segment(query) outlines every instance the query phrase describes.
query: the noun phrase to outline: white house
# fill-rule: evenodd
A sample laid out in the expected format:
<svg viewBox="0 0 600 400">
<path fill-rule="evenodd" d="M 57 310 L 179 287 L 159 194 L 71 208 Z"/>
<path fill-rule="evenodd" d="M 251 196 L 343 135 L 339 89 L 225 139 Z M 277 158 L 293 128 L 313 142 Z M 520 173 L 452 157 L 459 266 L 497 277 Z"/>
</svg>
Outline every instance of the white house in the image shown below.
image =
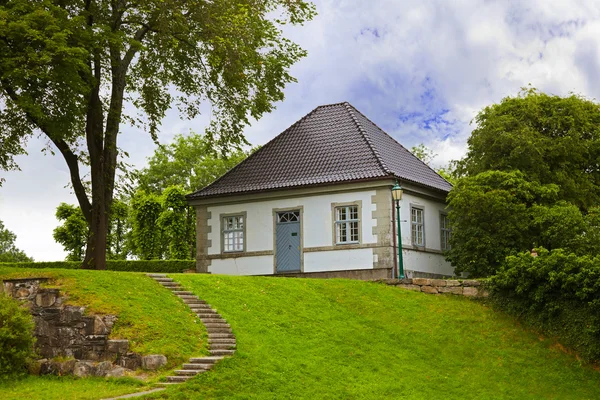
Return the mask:
<svg viewBox="0 0 600 400">
<path fill-rule="evenodd" d="M 333 276 L 372 279 L 391 277 L 398 262 L 395 211 L 391 190 L 397 179 L 404 190 L 400 211 L 403 261 L 407 276 L 426 276 L 453 275 L 453 269 L 444 259 L 443 252 L 448 246 L 449 230 L 447 222 L 445 199 L 451 185 L 347 102 L 318 107 L 261 148 L 212 184 L 188 196 L 188 202 L 197 210 L 197 271 L 221 274 L 250 275 L 284 274 L 328 277 Z"/>
</svg>

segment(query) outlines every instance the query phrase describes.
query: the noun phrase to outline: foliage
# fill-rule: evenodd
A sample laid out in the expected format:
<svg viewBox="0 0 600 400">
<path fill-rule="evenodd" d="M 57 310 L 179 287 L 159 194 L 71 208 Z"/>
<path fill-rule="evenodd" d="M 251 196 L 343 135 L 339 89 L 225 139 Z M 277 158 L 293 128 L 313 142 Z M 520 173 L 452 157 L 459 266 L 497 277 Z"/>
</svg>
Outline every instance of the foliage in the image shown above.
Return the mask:
<svg viewBox="0 0 600 400">
<path fill-rule="evenodd" d="M 250 153 L 239 150 L 221 154 L 215 154 L 211 149 L 209 140 L 205 135 L 191 134 L 186 136 L 180 135 L 175 136 L 173 142 L 167 145 L 160 145 L 148 160 L 148 166 L 137 174 L 138 187 L 146 192 L 160 194 L 170 186 L 177 186 L 182 188 L 188 193 L 203 188 L 224 174 L 247 157 Z"/>
<path fill-rule="evenodd" d="M 468 141 L 468 154 L 458 165 L 458 175 L 474 176 L 482 172 L 493 170 L 508 171 L 519 170 L 531 181 L 536 181 L 542 184 L 555 184 L 559 188 L 558 199 L 564 200 L 576 205 L 584 210 L 600 204 L 600 109 L 597 103 L 577 95 L 563 97 L 548 95 L 531 88 L 522 90 L 517 96 L 504 98 L 501 102 L 484 108 L 475 118 L 475 127 Z"/>
<path fill-rule="evenodd" d="M 116 271 L 146 272 L 155 273 L 177 273 L 195 269 L 195 260 L 107 260 L 107 270 Z M 4 267 L 9 268 L 36 269 L 79 269 L 81 266 L 81 262 L 71 261 L 61 261 L 57 262 L 0 262 L 0 268 Z"/>
<path fill-rule="evenodd" d="M 55 228 L 53 232 L 53 237 L 56 242 L 62 245 L 67 254 L 66 261 L 83 261 L 85 254 L 85 245 L 86 247 L 89 231 L 88 226 L 84 216 L 79 206 L 62 203 L 56 208 L 56 217 L 62 224 Z"/>
<path fill-rule="evenodd" d="M 285 85 L 296 80 L 288 73 L 291 66 L 306 55 L 305 51 L 284 36 L 281 27 L 288 24 L 302 24 L 315 16 L 314 6 L 304 1 L 270 0 L 211 1 L 190 0 L 90 1 L 66 2 L 62 0 L 14 0 L 0 4 L 0 137 L 6 145 L 0 146 L 0 169 L 15 168 L 13 156 L 23 152 L 23 144 L 34 132 L 43 134 L 62 155 L 69 169 L 72 186 L 89 229 L 84 266 L 104 269 L 110 209 L 112 204 L 119 151 L 117 141 L 123 121 L 147 129 L 155 141 L 164 115 L 174 104 L 185 118 L 195 118 L 205 103 L 210 103 L 212 120 L 206 136 L 220 150 L 246 143 L 242 132 L 250 118 L 259 119 L 263 114 L 273 110 L 273 103 L 283 100 Z M 80 173 L 81 163 L 89 164 L 91 180 L 91 197 L 87 194 Z M 126 100 L 138 111 L 130 115 L 123 114 Z"/>
<path fill-rule="evenodd" d="M 56 214 L 57 218 L 62 224 L 55 228 L 53 234 L 54 240 L 58 243 L 62 245 L 67 254 L 66 261 L 83 261 L 85 255 L 89 232 L 88 226 L 84 216 L 79 206 L 62 203 L 57 207 Z M 127 204 L 120 200 L 114 200 L 111 209 L 111 214 L 109 218 L 109 227 L 107 239 L 107 259 L 126 259 L 128 253 L 127 238 L 129 229 L 128 212 Z"/>
<path fill-rule="evenodd" d="M 190 247 L 190 243 L 195 243 L 191 234 L 194 230 L 194 225 L 190 224 L 191 220 L 188 213 L 193 210 L 187 206 L 184 190 L 178 187 L 169 187 L 163 192 L 162 199 L 162 211 L 157 221 L 158 225 L 161 229 L 165 240 L 168 243 L 166 259 L 184 259 L 192 255 L 193 251 Z"/>
<path fill-rule="evenodd" d="M 34 261 L 21 250 L 15 246 L 16 235 L 5 227 L 3 222 L 0 219 L 0 262 L 29 262 Z"/>
<path fill-rule="evenodd" d="M 538 214 L 541 206 L 553 203 L 557 196 L 558 188 L 554 185 L 543 185 L 527 181 L 521 172 L 486 171 L 475 176 L 459 179 L 448 197 L 450 211 L 449 216 L 453 232 L 450 240 L 451 248 L 447 254 L 447 258 L 455 268 L 455 273 L 468 272 L 475 277 L 492 275 L 507 255 L 532 248 L 536 239 L 533 235 L 531 224 L 532 212 Z M 550 218 L 539 217 L 538 225 L 546 226 L 551 222 Z"/>
<path fill-rule="evenodd" d="M 27 364 L 32 359 L 34 354 L 33 350 L 34 340 L 33 332 L 34 328 L 33 320 L 27 309 L 20 307 L 18 302 L 0 292 L 0 380 L 9 377 L 26 373 Z"/>
<path fill-rule="evenodd" d="M 133 197 L 131 201 L 132 231 L 132 250 L 133 254 L 144 260 L 162 259 L 165 249 L 163 237 L 163 232 L 158 224 L 158 220 L 162 210 L 162 203 L 158 195 L 153 194 L 149 194 L 139 190 Z"/>
<path fill-rule="evenodd" d="M 182 301 L 148 277 L 141 273 L 104 271 L 76 270 L 63 270 L 51 269 L 47 270 L 16 268 L 7 267 L 0 265 L 0 279 L 34 276 L 50 278 L 49 284 L 59 289 L 68 296 L 67 305 L 86 305 L 86 312 L 93 314 L 117 314 L 118 319 L 112 330 L 110 338 L 117 339 L 129 339 L 130 350 L 142 354 L 166 354 L 169 369 L 177 366 L 194 356 L 201 356 L 208 353 L 207 348 L 206 331 L 195 315 Z"/>
<path fill-rule="evenodd" d="M 289 398 L 292 392 L 295 399 L 383 399 L 387 398 L 430 399 L 441 397 L 448 399 L 578 399 L 595 398 L 600 388 L 597 372 L 581 364 L 575 357 L 551 349 L 553 341 L 539 339 L 537 334 L 526 330 L 504 313 L 497 313 L 482 304 L 453 296 L 433 296 L 378 284 L 350 280 L 282 279 L 267 277 L 243 277 L 195 274 L 171 276 L 216 308 L 231 325 L 236 336 L 238 350 L 234 357 L 220 361 L 212 372 L 157 394 L 158 398 L 178 399 L 203 398 L 260 399 Z"/>
<path fill-rule="evenodd" d="M 549 251 L 540 247 L 537 257 L 533 257 L 527 252 L 508 257 L 506 262 L 497 274 L 490 279 L 490 285 L 492 292 L 492 300 L 499 307 L 521 318 L 529 324 L 545 333 L 559 338 L 562 343 L 575 351 L 586 360 L 600 362 L 600 256 L 578 256 L 560 249 Z"/>
</svg>

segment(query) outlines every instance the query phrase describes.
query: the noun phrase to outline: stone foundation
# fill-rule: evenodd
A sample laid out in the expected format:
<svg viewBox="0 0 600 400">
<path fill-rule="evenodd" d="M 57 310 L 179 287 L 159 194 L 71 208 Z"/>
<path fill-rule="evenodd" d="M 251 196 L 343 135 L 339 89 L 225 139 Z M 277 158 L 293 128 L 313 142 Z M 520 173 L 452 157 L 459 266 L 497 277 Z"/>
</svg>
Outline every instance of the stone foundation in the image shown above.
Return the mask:
<svg viewBox="0 0 600 400">
<path fill-rule="evenodd" d="M 5 294 L 21 302 L 29 309 L 35 323 L 34 334 L 36 338 L 36 351 L 43 359 L 38 361 L 37 370 L 40 374 L 72 375 L 83 376 L 122 376 L 125 371 L 137 369 L 145 365 L 144 360 L 147 356 L 143 357 L 138 354 L 129 351 L 129 342 L 125 340 L 112 340 L 108 338 L 117 319 L 116 315 L 85 315 L 85 307 L 64 304 L 66 299 L 60 296 L 59 290 L 40 287 L 48 278 L 28 278 L 4 280 L 2 288 Z M 52 359 L 57 357 L 69 359 L 61 362 Z M 149 362 L 147 365 L 157 365 Z"/>
<path fill-rule="evenodd" d="M 407 278 L 402 280 L 390 279 L 380 280 L 387 285 L 396 286 L 405 289 L 431 294 L 451 294 L 460 295 L 468 297 L 487 297 L 488 293 L 482 285 L 480 280 L 462 280 L 440 279 L 418 278 Z"/>
</svg>

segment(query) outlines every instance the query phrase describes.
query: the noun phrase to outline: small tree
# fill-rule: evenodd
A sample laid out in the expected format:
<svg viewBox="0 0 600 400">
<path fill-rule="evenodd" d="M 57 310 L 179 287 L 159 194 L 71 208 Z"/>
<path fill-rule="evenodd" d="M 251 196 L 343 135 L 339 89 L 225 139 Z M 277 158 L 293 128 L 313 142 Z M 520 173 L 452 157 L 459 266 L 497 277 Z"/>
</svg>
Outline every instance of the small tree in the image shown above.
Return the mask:
<svg viewBox="0 0 600 400">
<path fill-rule="evenodd" d="M 53 236 L 55 241 L 63 246 L 64 250 L 68 253 L 66 259 L 68 261 L 82 261 L 84 257 L 89 231 L 87 223 L 79 207 L 65 203 L 61 203 L 56 210 L 56 217 L 62 224 L 53 230 Z"/>
<path fill-rule="evenodd" d="M 34 325 L 32 317 L 26 309 L 20 307 L 16 301 L 0 292 L 0 379 L 20 375 L 25 373 L 28 361 L 33 357 L 34 351 L 33 347 L 34 343 L 34 337 L 33 335 Z"/>
<path fill-rule="evenodd" d="M 15 245 L 16 235 L 12 232 L 5 228 L 4 224 L 0 219 L 0 262 L 30 262 L 34 260 L 27 256 L 22 250 L 18 249 Z"/>
</svg>

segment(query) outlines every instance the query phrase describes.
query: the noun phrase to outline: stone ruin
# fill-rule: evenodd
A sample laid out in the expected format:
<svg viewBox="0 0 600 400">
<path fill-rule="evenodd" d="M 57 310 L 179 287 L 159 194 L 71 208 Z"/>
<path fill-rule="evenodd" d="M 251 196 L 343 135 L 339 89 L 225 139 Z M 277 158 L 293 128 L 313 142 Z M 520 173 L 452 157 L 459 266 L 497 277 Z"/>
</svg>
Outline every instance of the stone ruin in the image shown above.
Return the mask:
<svg viewBox="0 0 600 400">
<path fill-rule="evenodd" d="M 129 340 L 120 340 L 108 339 L 117 317 L 113 315 L 85 315 L 85 307 L 64 304 L 67 298 L 61 297 L 58 289 L 40 287 L 49 279 L 45 278 L 26 278 L 24 279 L 3 279 L 3 290 L 5 294 L 23 303 L 30 311 L 35 323 L 36 353 L 43 358 L 36 363 L 40 370 L 35 373 L 46 374 L 88 376 L 101 376 L 116 377 L 125 375 L 141 367 L 148 370 L 155 370 L 166 364 L 167 360 L 164 355 L 152 355 L 142 356 L 129 350 Z"/>
</svg>

